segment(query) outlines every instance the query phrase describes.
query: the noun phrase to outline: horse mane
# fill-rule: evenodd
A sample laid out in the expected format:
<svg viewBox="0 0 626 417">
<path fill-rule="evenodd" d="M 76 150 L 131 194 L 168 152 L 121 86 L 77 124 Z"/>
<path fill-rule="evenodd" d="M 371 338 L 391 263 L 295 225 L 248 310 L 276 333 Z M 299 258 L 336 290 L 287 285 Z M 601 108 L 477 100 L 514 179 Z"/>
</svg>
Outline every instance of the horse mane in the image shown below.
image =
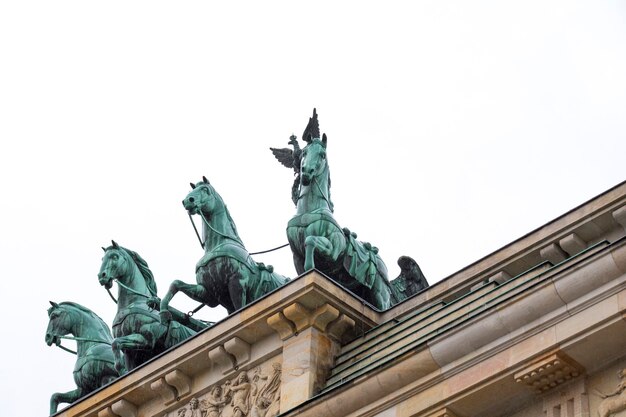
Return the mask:
<svg viewBox="0 0 626 417">
<path fill-rule="evenodd" d="M 234 221 L 231 216 L 226 204 L 225 204 L 223 199 L 219 193 L 214 189 L 212 185 L 208 184 L 207 184 L 210 188 L 212 192 L 215 196 L 220 202 L 224 209 L 227 218 L 231 227 L 235 234 L 235 235 L 239 240 L 239 235 Z"/>
<path fill-rule="evenodd" d="M 110 328 L 104 321 L 103 319 L 99 317 L 96 313 L 89 309 L 77 303 L 69 301 L 59 302 L 59 306 L 68 306 L 80 311 L 88 315 L 92 318 L 101 326 L 103 330 L 105 330 L 106 334 L 112 337 Z"/>
<path fill-rule="evenodd" d="M 222 204 L 224 204 L 224 209 L 228 220 L 237 238 L 238 237 L 239 237 L 237 229 L 235 224 L 232 218 L 226 205 L 225 205 L 222 200 Z"/>
<path fill-rule="evenodd" d="M 145 281 L 147 287 L 152 296 L 157 296 L 157 286 L 152 273 L 147 263 L 138 253 L 126 248 L 119 246 L 129 256 L 130 256 L 133 261 L 140 271 Z"/>
<path fill-rule="evenodd" d="M 330 204 L 330 209 L 331 213 L 334 213 L 334 203 L 332 202 L 331 195 L 331 182 L 330 169 L 327 161 L 326 166 L 326 168 L 328 172 L 328 197 L 327 195 L 329 206 Z"/>
</svg>

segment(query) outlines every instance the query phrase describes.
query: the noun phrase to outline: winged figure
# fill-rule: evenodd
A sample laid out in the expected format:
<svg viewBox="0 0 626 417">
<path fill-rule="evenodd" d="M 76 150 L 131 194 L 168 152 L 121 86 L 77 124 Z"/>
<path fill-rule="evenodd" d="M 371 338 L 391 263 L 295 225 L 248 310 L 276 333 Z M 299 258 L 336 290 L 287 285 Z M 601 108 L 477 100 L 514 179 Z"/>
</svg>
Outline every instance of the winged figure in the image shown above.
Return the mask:
<svg viewBox="0 0 626 417">
<path fill-rule="evenodd" d="M 278 161 L 286 167 L 294 169 L 294 174 L 296 177 L 292 189 L 292 199 L 296 206 L 299 196 L 298 192 L 300 183 L 300 173 L 301 157 L 302 151 L 295 135 L 291 135 L 288 144 L 293 146 L 293 150 L 288 148 L 270 148 L 270 149 Z M 321 138 L 320 133 L 318 117 L 316 110 L 314 107 L 313 112 L 303 133 L 302 138 L 307 144 L 316 138 Z"/>
<path fill-rule="evenodd" d="M 288 144 L 293 146 L 293 150 L 288 148 L 270 148 L 272 152 L 278 161 L 286 167 L 294 169 L 294 175 L 299 174 L 300 170 L 300 164 L 301 150 L 299 144 L 295 135 L 291 135 Z"/>
<path fill-rule="evenodd" d="M 288 168 L 292 168 L 296 177 L 292 189 L 292 199 L 295 205 L 297 203 L 298 195 L 298 190 L 300 182 L 300 170 L 301 150 L 296 136 L 291 134 L 288 144 L 293 146 L 293 150 L 288 148 L 270 148 L 273 154 L 279 162 Z"/>
</svg>

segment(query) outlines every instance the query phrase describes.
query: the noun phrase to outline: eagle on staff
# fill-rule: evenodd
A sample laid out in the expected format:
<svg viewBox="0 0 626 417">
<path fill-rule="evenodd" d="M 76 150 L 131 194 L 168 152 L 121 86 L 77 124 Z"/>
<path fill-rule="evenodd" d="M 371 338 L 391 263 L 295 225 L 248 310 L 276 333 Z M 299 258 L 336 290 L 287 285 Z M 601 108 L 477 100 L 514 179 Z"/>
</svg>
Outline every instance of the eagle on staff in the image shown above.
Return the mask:
<svg viewBox="0 0 626 417">
<path fill-rule="evenodd" d="M 296 136 L 292 134 L 288 143 L 288 144 L 293 146 L 293 149 L 285 148 L 270 148 L 273 154 L 279 162 L 288 168 L 293 168 L 296 177 L 292 188 L 292 200 L 296 205 L 299 197 L 298 193 L 300 181 L 300 169 L 301 155 L 302 151 L 299 144 Z M 309 144 L 313 138 L 321 138 L 320 134 L 319 123 L 316 108 L 313 111 L 313 116 L 309 118 L 309 121 L 302 135 L 302 139 Z"/>
</svg>

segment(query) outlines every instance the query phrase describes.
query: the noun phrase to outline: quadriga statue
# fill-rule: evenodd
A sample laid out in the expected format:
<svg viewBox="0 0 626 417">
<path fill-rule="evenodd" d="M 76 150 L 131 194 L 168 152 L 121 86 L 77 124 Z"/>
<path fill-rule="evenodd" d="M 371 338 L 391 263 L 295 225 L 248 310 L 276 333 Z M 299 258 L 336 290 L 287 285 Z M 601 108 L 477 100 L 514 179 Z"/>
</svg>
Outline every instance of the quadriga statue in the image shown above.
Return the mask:
<svg viewBox="0 0 626 417">
<path fill-rule="evenodd" d="M 114 357 L 111 347 L 113 340 L 110 329 L 103 320 L 92 311 L 82 305 L 71 302 L 56 303 L 51 301 L 51 306 L 48 310 L 49 321 L 45 336 L 45 341 L 48 346 L 54 344 L 66 350 L 61 344 L 61 339 L 68 339 L 75 340 L 77 345 L 77 352 L 69 351 L 76 354 L 77 358 L 74 368 L 73 375 L 77 388 L 71 391 L 63 393 L 54 393 L 50 400 L 50 415 L 56 413 L 60 403 L 71 403 L 97 389 L 109 383 L 119 376 L 114 366 Z M 65 336 L 69 334 L 74 337 Z"/>
<path fill-rule="evenodd" d="M 201 242 L 205 252 L 196 265 L 196 284 L 188 284 L 179 280 L 173 281 L 161 303 L 161 311 L 166 311 L 173 296 L 179 291 L 191 298 L 211 307 L 222 305 L 230 314 L 286 283 L 289 279 L 273 272 L 273 268 L 254 261 L 246 249 L 237 231 L 236 227 L 224 202 L 221 197 L 204 176 L 202 181 L 191 185 L 192 191 L 183 199 L 183 204 L 189 215 L 199 215 L 203 223 L 203 236 Z M 168 316 L 162 313 L 162 318 Z"/>
<path fill-rule="evenodd" d="M 306 146 L 301 149 L 295 136 L 291 137 L 289 142 L 294 149 L 271 149 L 277 159 L 288 168 L 294 169 L 296 177 L 292 191 L 292 199 L 296 207 L 296 214 L 287 224 L 287 234 L 297 272 L 301 273 L 316 268 L 380 309 L 386 309 L 429 285 L 416 262 L 408 257 L 401 257 L 399 263 L 402 272 L 398 279 L 390 283 L 387 277 L 387 268 L 378 253 L 378 249 L 370 244 L 358 241 L 356 234 L 338 224 L 333 215 L 333 205 L 330 193 L 331 180 L 327 155 L 328 141 L 325 134 L 320 136 L 319 124 L 315 108 L 303 135 Z"/>
</svg>

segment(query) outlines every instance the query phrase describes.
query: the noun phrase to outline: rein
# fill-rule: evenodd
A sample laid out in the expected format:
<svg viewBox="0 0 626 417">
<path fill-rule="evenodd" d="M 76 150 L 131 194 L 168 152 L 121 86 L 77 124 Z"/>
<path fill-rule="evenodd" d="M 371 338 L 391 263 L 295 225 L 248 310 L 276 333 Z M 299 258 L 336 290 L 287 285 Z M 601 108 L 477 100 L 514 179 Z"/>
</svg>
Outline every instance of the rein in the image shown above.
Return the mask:
<svg viewBox="0 0 626 417">
<path fill-rule="evenodd" d="M 118 303 L 116 298 L 113 295 L 110 290 L 110 288 L 106 288 L 107 291 L 109 295 L 116 305 Z"/>
<path fill-rule="evenodd" d="M 189 218 L 194 230 L 197 237 L 202 248 L 203 249 L 205 248 L 205 244 L 202 240 L 195 224 L 190 213 L 188 213 Z"/>
<path fill-rule="evenodd" d="M 55 345 L 58 347 L 65 351 L 66 351 L 75 355 L 77 355 L 77 352 L 68 348 L 65 347 L 60 344 L 59 345 Z"/>
<path fill-rule="evenodd" d="M 199 210 L 198 213 L 204 222 L 205 225 L 211 230 L 220 236 L 226 239 L 229 239 L 235 241 L 243 246 L 244 246 L 240 239 L 225 234 L 217 230 L 213 227 L 210 224 L 203 214 L 202 210 Z M 204 245 L 203 243 L 203 247 L 204 249 Z"/>
<path fill-rule="evenodd" d="M 267 250 L 250 253 L 248 254 L 253 255 L 262 254 L 272 252 L 281 249 L 290 245 L 291 244 L 287 243 L 286 244 L 270 249 Z"/>
<path fill-rule="evenodd" d="M 88 342 L 103 343 L 111 346 L 111 342 L 106 341 L 97 339 L 93 339 L 80 337 L 62 336 L 55 336 L 60 339 L 64 339 L 71 340 Z"/>
<path fill-rule="evenodd" d="M 84 338 L 78 337 L 63 336 L 53 335 L 56 337 L 60 339 L 74 340 L 79 342 L 82 341 L 86 342 L 103 343 L 111 346 L 111 342 L 95 339 Z M 61 344 L 56 345 L 56 346 L 67 352 L 77 355 L 77 352 L 66 347 Z"/>
<path fill-rule="evenodd" d="M 317 177 L 313 179 L 321 195 L 326 202 L 329 206 L 329 209 L 330 207 L 332 212 L 332 205 L 328 198 L 326 196 L 318 182 Z"/>
<path fill-rule="evenodd" d="M 212 231 L 226 239 L 233 240 L 238 243 L 245 247 L 242 241 L 238 239 L 227 235 L 219 231 L 212 227 L 206 218 L 201 210 L 197 212 L 201 217 L 205 225 Z M 203 242 L 198 231 L 191 214 L 188 214 L 189 218 L 202 249 L 205 249 L 205 242 Z M 249 253 L 250 255 L 254 255 L 267 253 L 275 251 L 283 248 L 289 246 L 289 242 L 285 244 L 271 249 Z"/>
<path fill-rule="evenodd" d="M 311 179 L 315 184 L 320 194 L 323 199 L 328 205 L 331 212 L 333 211 L 333 205 L 322 189 L 317 179 L 318 177 L 319 176 L 325 174 L 328 170 L 329 168 L 327 163 L 323 171 L 318 175 L 317 175 Z M 299 194 L 298 196 L 298 200 L 299 200 L 305 196 L 305 194 Z M 300 187 L 302 187 L 302 183 L 300 183 Z"/>
<path fill-rule="evenodd" d="M 115 279 L 118 285 L 135 294 L 149 299 L 152 298 L 152 297 L 135 290 L 122 283 L 122 282 L 117 279 Z"/>
</svg>

